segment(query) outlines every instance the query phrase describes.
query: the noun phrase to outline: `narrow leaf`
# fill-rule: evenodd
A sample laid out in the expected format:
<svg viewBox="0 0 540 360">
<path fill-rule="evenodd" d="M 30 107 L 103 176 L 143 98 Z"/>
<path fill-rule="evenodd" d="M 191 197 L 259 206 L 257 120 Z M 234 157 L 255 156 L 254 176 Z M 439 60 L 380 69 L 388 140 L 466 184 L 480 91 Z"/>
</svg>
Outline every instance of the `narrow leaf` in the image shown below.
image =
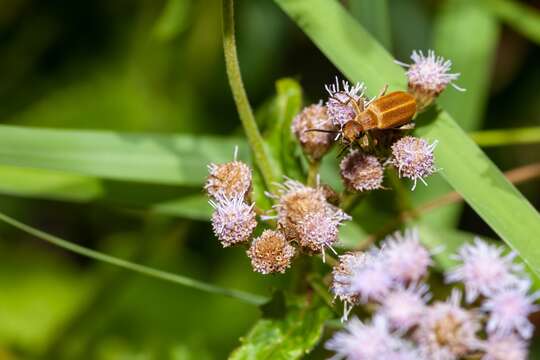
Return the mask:
<svg viewBox="0 0 540 360">
<path fill-rule="evenodd" d="M 492 12 L 515 30 L 519 32 L 526 37 L 538 44 L 540 43 L 540 13 L 534 8 L 514 0 L 481 0 L 480 3 L 485 6 L 488 10 Z"/>
<path fill-rule="evenodd" d="M 375 1 L 369 0 L 352 0 L 350 3 L 350 10 L 354 17 L 358 19 L 365 29 L 369 31 L 374 38 L 375 38 L 388 49 L 392 49 L 390 22 L 388 8 L 388 0 L 379 0 Z"/>
</svg>

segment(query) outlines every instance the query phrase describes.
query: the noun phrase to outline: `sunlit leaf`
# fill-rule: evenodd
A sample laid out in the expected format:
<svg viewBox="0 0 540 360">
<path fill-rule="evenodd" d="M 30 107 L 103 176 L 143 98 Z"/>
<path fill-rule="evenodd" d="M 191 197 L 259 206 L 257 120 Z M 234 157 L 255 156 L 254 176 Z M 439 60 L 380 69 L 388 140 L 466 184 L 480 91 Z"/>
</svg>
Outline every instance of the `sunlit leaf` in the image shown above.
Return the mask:
<svg viewBox="0 0 540 360">
<path fill-rule="evenodd" d="M 308 353 L 317 343 L 322 335 L 324 324 L 331 316 L 331 312 L 326 306 L 320 306 L 319 302 L 311 298 L 311 302 L 304 298 L 289 301 L 285 314 L 268 311 L 266 316 L 259 320 L 245 337 L 241 338 L 242 345 L 231 354 L 230 359 L 234 360 L 257 359 L 299 359 Z"/>
<path fill-rule="evenodd" d="M 488 10 L 492 12 L 514 29 L 538 44 L 540 41 L 540 14 L 537 9 L 514 0 L 482 0 L 478 2 L 485 6 Z"/>
</svg>

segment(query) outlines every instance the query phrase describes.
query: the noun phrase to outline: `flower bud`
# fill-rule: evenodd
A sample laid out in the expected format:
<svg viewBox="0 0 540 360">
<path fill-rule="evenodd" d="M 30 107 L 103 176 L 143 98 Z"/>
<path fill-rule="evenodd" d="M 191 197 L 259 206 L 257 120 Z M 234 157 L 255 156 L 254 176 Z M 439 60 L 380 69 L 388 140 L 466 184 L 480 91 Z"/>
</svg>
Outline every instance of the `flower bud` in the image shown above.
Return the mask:
<svg viewBox="0 0 540 360">
<path fill-rule="evenodd" d="M 288 268 L 295 253 L 294 247 L 288 243 L 285 237 L 281 232 L 272 230 L 265 230 L 259 238 L 254 239 L 247 253 L 248 257 L 251 259 L 251 263 L 254 271 L 264 274 L 275 273 L 277 272 L 282 273 Z"/>
<path fill-rule="evenodd" d="M 352 191 L 366 191 L 378 189 L 382 187 L 384 172 L 383 167 L 375 156 L 364 154 L 358 150 L 354 150 L 344 157 L 340 164 L 340 173 L 343 181 L 347 188 Z"/>
<path fill-rule="evenodd" d="M 210 201 L 210 203 L 215 210 L 211 219 L 213 229 L 216 236 L 221 242 L 224 248 L 226 247 L 247 241 L 251 235 L 257 224 L 254 208 L 254 204 L 249 205 L 244 202 L 243 198 L 237 197 L 229 198 L 219 195 L 215 201 Z"/>
<path fill-rule="evenodd" d="M 303 109 L 294 119 L 291 128 L 293 132 L 299 141 L 303 149 L 304 153 L 314 160 L 318 160 L 326 154 L 332 146 L 334 135 L 331 133 L 319 131 L 307 131 L 310 130 L 334 131 L 334 127 L 328 117 L 326 107 L 319 104 L 313 104 Z"/>
<path fill-rule="evenodd" d="M 466 91 L 453 83 L 453 81 L 458 79 L 460 73 L 450 73 L 452 62 L 440 56 L 436 56 L 433 50 L 428 50 L 427 57 L 420 51 L 413 51 L 411 57 L 414 63 L 408 64 L 397 61 L 395 62 L 409 69 L 406 72 L 408 79 L 409 92 L 416 97 L 417 105 L 419 112 L 429 106 L 442 91 L 450 84 L 459 91 Z"/>
<path fill-rule="evenodd" d="M 436 141 L 430 144 L 424 139 L 410 136 L 406 136 L 396 141 L 392 146 L 392 156 L 390 163 L 398 169 L 399 176 L 411 179 L 414 183 L 412 190 L 416 187 L 417 180 L 422 181 L 426 185 L 424 178 L 431 175 L 438 170 L 434 167 L 434 158 L 433 151 L 437 143 Z"/>
<path fill-rule="evenodd" d="M 243 199 L 250 196 L 252 181 L 252 175 L 250 167 L 243 162 L 235 160 L 236 161 L 229 162 L 222 164 L 212 164 L 208 165 L 209 173 L 204 189 L 207 191 L 208 195 L 214 198 L 221 196 L 232 198 L 233 197 L 240 197 Z"/>
</svg>

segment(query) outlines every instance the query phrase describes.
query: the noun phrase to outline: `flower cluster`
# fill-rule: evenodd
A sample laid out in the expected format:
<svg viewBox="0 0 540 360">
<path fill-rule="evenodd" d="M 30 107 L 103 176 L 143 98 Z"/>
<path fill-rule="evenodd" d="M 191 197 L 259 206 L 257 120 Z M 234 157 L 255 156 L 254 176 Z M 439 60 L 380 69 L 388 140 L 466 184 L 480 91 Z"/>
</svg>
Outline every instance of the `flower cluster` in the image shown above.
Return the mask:
<svg viewBox="0 0 540 360">
<path fill-rule="evenodd" d="M 433 300 L 426 282 L 428 267 L 432 264 L 430 252 L 421 245 L 418 233 L 412 229 L 402 234 L 398 232 L 384 240 L 381 247 L 373 247 L 366 252 L 349 253 L 341 256 L 339 264 L 334 268 L 332 291 L 345 305 L 344 320 L 355 305 L 367 305 L 366 309 L 373 312 L 373 319 L 362 321 L 355 317 L 346 323 L 344 330 L 336 333 L 326 344 L 327 349 L 336 353 L 333 359 L 459 359 L 472 356 L 486 360 L 526 360 L 529 339 L 534 329 L 527 316 L 539 309 L 534 303 L 540 297 L 540 293 L 528 294 L 531 285 L 521 266 L 513 262 L 515 253 L 504 254 L 503 248 L 490 244 L 477 238 L 473 243 L 462 245 L 455 258 L 460 263 L 445 274 L 448 283 L 461 282 L 466 290 L 464 302 L 460 289 L 454 288 L 447 300 Z"/>
</svg>

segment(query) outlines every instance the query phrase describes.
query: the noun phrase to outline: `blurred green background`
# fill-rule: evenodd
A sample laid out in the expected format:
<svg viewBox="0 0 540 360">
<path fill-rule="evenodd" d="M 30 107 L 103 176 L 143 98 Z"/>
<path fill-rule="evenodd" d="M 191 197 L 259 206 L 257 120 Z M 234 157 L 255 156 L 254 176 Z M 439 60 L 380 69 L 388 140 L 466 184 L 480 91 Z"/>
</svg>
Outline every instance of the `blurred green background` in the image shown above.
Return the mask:
<svg viewBox="0 0 540 360">
<path fill-rule="evenodd" d="M 51 128 L 112 130 L 127 132 L 242 135 L 225 73 L 221 41 L 220 0 L 116 1 L 97 0 L 91 2 L 19 0 L 4 0 L 0 9 L 0 118 L 4 124 Z M 257 308 L 230 299 L 147 278 L 69 254 L 2 224 L 0 235 L 0 359 L 218 359 L 226 357 L 259 316 Z M 58 236 L 114 255 L 220 285 L 266 294 L 286 281 L 286 275 L 269 278 L 253 274 L 242 248 L 222 250 L 212 234 L 209 223 L 146 211 L 145 206 L 135 206 L 142 199 L 166 200 L 182 194 L 201 194 L 201 188 L 107 180 L 102 183 L 107 193 L 95 200 L 61 201 L 45 196 L 21 196 L 0 185 L 3 211 Z M 246 0 L 237 3 L 237 37 L 244 81 L 253 106 L 260 107 L 275 94 L 275 80 L 290 76 L 301 82 L 307 104 L 325 97 L 322 84 L 332 82 L 337 70 L 271 0 Z M 475 120 L 463 126 L 471 130 L 540 126 L 540 48 L 509 26 L 489 18 L 486 11 L 478 16 L 487 18 L 472 36 L 484 37 L 493 43 L 488 61 L 480 65 L 487 75 L 486 93 L 480 102 L 466 105 Z M 443 31 L 447 2 L 432 0 L 388 0 L 390 34 L 372 27 L 361 6 L 352 0 L 344 2 L 355 16 L 382 41 L 398 60 L 407 61 L 412 49 L 430 49 L 439 31 Z M 534 144 L 487 148 L 487 153 L 502 170 L 540 161 L 540 146 Z M 471 209 L 465 207 L 458 222 L 461 229 L 489 236 L 495 236 Z M 540 182 L 536 180 L 518 187 L 538 209 L 540 202 Z M 33 173 L 29 171 L 12 181 L 30 181 Z M 458 96 L 452 88 L 443 97 L 451 97 Z M 528 1 L 528 5 L 540 8 L 540 1 Z M 465 72 L 457 63 L 454 70 Z M 436 45 L 444 53 L 445 44 Z"/>
</svg>

